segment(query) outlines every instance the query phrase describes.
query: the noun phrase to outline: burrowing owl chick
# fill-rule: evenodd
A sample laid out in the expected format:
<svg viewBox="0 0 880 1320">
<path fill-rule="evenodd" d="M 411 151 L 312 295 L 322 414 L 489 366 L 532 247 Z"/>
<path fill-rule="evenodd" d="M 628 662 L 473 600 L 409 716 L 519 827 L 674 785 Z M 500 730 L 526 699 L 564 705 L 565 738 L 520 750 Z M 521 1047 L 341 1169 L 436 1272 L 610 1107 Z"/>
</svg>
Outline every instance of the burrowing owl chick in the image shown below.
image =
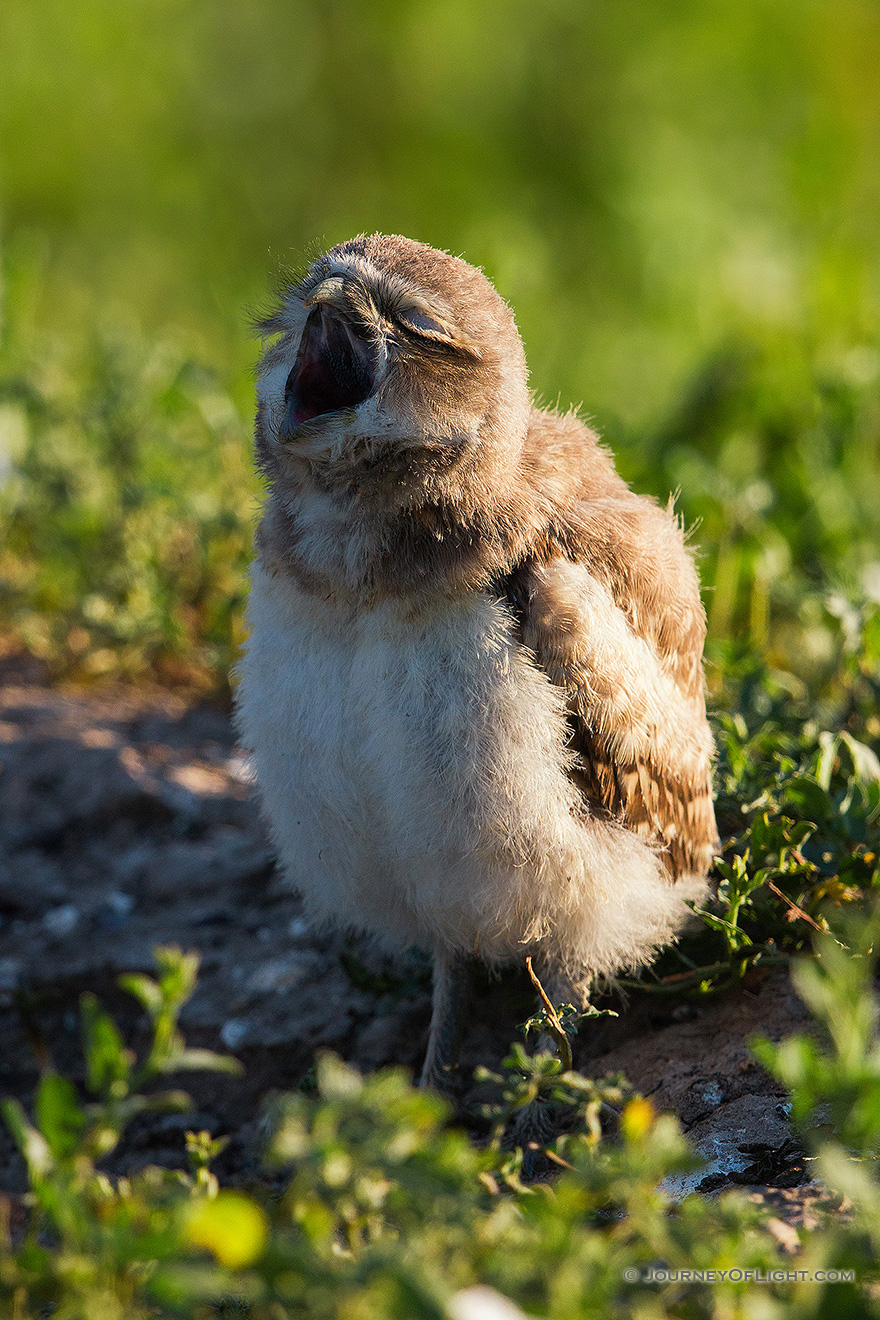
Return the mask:
<svg viewBox="0 0 880 1320">
<path fill-rule="evenodd" d="M 523 348 L 511 311 L 482 273 L 462 260 L 402 237 L 375 235 L 341 243 L 316 262 L 261 328 L 275 338 L 260 362 L 255 455 L 268 487 L 252 574 L 247 651 L 242 664 L 239 714 L 282 865 L 316 920 L 372 933 L 391 947 L 428 945 L 434 956 L 434 1008 L 423 1082 L 443 1087 L 456 1055 L 462 960 L 520 961 L 530 954 L 557 996 L 582 996 L 594 975 L 637 966 L 672 938 L 705 884 L 716 842 L 702 660 L 705 625 L 694 565 L 672 512 L 630 491 L 593 433 L 575 417 L 532 408 Z"/>
</svg>

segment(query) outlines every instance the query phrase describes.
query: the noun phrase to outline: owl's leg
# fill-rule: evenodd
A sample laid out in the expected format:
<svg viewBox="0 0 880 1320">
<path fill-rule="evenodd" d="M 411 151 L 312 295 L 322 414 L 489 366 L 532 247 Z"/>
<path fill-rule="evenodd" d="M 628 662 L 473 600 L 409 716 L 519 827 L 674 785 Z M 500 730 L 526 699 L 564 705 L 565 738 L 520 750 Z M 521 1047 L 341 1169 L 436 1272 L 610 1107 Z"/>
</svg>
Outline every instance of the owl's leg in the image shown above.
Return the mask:
<svg viewBox="0 0 880 1320">
<path fill-rule="evenodd" d="M 434 955 L 432 1013 L 427 1051 L 419 1083 L 420 1088 L 429 1088 L 446 1095 L 452 1093 L 469 1004 L 474 963 L 470 958 L 437 950 Z"/>
</svg>

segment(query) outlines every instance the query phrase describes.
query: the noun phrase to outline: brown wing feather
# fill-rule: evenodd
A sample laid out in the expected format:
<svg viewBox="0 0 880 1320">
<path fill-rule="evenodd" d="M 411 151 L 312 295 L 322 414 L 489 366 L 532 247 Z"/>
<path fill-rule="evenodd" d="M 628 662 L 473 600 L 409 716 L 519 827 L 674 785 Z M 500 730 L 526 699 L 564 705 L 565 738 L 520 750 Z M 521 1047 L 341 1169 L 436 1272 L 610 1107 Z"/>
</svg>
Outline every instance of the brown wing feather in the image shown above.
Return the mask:
<svg viewBox="0 0 880 1320">
<path fill-rule="evenodd" d="M 626 574 L 615 573 L 604 539 L 605 556 L 599 568 L 559 557 L 541 565 L 533 560 L 521 565 L 500 584 L 515 613 L 522 638 L 553 682 L 566 690 L 575 762 L 571 770 L 590 810 L 614 817 L 642 836 L 662 844 L 671 877 L 708 873 L 717 844 L 712 791 L 712 740 L 705 714 L 701 662 L 703 636 L 699 598 L 671 599 L 665 617 L 662 596 L 656 592 L 649 611 L 639 600 L 639 544 L 627 546 Z M 668 519 L 671 538 L 679 532 L 671 518 L 650 505 L 654 512 Z M 680 571 L 678 579 L 687 585 L 696 578 Z M 679 583 L 667 579 L 666 590 L 674 593 Z M 665 653 L 659 638 L 673 637 Z"/>
<path fill-rule="evenodd" d="M 710 867 L 717 843 L 710 768 L 701 779 L 678 779 L 653 767 L 648 760 L 639 763 L 615 764 L 606 742 L 586 728 L 582 721 L 575 717 L 570 720 L 572 731 L 571 745 L 578 757 L 572 776 L 592 809 L 619 819 L 641 836 L 662 842 L 665 849 L 664 859 L 673 878 L 685 873 L 706 874 Z"/>
</svg>

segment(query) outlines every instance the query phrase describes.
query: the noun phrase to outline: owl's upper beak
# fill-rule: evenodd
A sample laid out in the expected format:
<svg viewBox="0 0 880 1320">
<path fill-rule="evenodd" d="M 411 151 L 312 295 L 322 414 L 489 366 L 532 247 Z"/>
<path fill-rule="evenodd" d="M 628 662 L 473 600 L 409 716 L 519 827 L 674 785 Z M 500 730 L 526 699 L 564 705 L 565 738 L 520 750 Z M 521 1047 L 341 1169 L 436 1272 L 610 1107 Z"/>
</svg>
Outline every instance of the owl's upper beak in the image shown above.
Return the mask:
<svg viewBox="0 0 880 1320">
<path fill-rule="evenodd" d="M 295 364 L 287 379 L 281 440 L 290 440 L 302 424 L 319 416 L 357 407 L 368 398 L 375 388 L 378 359 L 377 347 L 366 336 L 366 326 L 354 314 L 346 294 L 344 278 L 337 276 L 325 280 L 303 300 L 303 305 L 311 310 L 306 322 Z"/>
<path fill-rule="evenodd" d="M 344 279 L 340 276 L 334 276 L 323 281 L 307 296 L 303 300 L 303 306 L 309 308 L 322 303 L 343 312 L 349 311 L 349 302 L 346 295 Z"/>
</svg>

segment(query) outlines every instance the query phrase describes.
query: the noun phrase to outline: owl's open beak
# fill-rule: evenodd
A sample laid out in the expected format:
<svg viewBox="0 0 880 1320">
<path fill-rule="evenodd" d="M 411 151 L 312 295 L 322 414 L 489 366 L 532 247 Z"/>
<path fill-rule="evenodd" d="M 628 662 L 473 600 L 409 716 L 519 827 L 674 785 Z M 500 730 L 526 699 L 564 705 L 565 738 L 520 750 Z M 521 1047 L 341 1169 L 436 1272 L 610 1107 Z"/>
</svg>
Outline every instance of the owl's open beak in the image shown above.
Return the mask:
<svg viewBox="0 0 880 1320">
<path fill-rule="evenodd" d="M 285 389 L 285 410 L 281 439 L 290 439 L 302 424 L 319 416 L 355 407 L 367 399 L 375 388 L 378 356 L 375 346 L 364 337 L 358 324 L 349 314 L 341 279 L 332 279 L 324 282 L 305 302 L 306 307 L 312 307 L 306 323 L 295 364 L 288 377 Z"/>
</svg>

